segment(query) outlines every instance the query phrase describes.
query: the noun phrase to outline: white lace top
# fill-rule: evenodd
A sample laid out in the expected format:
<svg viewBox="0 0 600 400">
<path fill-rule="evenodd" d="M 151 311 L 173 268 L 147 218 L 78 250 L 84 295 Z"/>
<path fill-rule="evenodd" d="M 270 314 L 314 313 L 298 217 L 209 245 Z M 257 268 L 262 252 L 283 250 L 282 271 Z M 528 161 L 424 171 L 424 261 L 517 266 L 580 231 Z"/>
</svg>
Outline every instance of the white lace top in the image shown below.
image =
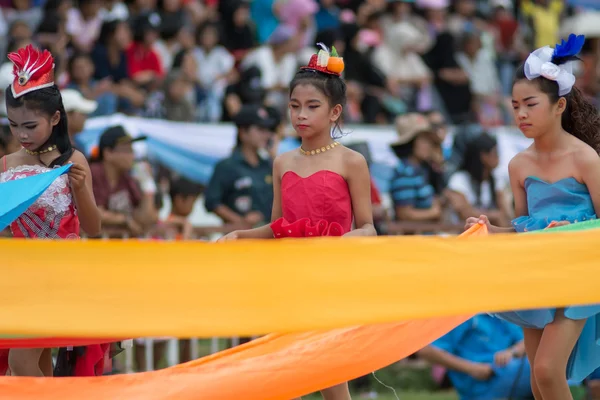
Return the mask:
<svg viewBox="0 0 600 400">
<path fill-rule="evenodd" d="M 50 186 L 35 202 L 27 211 L 11 224 L 11 230 L 14 237 L 41 238 L 79 238 L 79 222 L 73 200 L 67 175 L 60 175 Z M 22 165 L 14 168 L 10 168 L 0 174 L 0 183 L 21 179 L 51 170 L 47 167 L 36 165 Z"/>
</svg>

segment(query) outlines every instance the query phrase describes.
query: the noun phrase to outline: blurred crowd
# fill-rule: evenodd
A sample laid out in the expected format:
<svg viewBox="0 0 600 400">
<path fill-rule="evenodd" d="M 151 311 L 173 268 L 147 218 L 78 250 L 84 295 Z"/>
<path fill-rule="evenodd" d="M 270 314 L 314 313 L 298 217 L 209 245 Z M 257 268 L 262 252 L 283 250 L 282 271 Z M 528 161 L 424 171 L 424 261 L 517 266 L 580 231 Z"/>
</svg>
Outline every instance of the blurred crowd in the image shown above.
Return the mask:
<svg viewBox="0 0 600 400">
<path fill-rule="evenodd" d="M 96 149 L 90 157 L 96 203 L 101 210 L 105 237 L 151 237 L 174 240 L 203 238 L 232 230 L 269 222 L 272 198 L 272 159 L 281 152 L 300 145 L 286 120 L 287 88 L 298 67 L 307 63 L 318 41 L 335 48 L 345 59 L 348 102 L 344 114 L 344 123 L 394 125 L 398 137 L 390 147 L 397 158 L 387 193 L 382 193 L 373 182 L 371 194 L 379 234 L 432 234 L 460 229 L 466 216 L 486 214 L 495 225 L 507 226 L 512 216 L 509 184 L 497 170 L 499 159 L 497 139 L 487 130 L 512 124 L 512 111 L 509 99 L 514 71 L 532 49 L 556 43 L 562 35 L 561 23 L 586 11 L 561 0 L 81 0 L 0 0 L 0 55 L 32 43 L 52 51 L 56 61 L 56 82 L 61 88 L 73 145 L 89 117 L 112 115 L 116 113 L 184 122 L 232 122 L 236 127 L 236 145 L 229 156 L 217 164 L 211 180 L 205 185 L 191 182 L 158 164 L 134 158 L 133 139 L 123 126 L 111 126 L 102 133 Z M 477 353 L 486 355 L 477 362 L 455 363 L 445 353 L 461 353 L 456 332 L 420 355 L 463 375 L 449 375 L 457 389 L 492 379 L 491 363 L 498 357 L 517 374 L 510 384 L 523 374 L 523 364 L 510 361 L 521 357 L 521 337 L 488 338 L 500 329 L 491 325 L 501 323 L 477 316 L 457 332 L 475 337 L 469 343 L 484 343 Z M 577 74 L 579 88 L 596 103 L 600 100 L 599 39 L 591 35 L 583 50 Z M 193 226 L 190 217 L 199 206 L 219 217 L 224 226 L 211 228 Z M 0 134 L 0 157 L 20 149 L 5 123 Z M 12 64 L 5 57 L 0 67 L 0 92 L 12 82 Z M 135 353 L 139 370 L 146 364 L 142 341 Z M 155 341 L 155 368 L 164 353 L 164 341 Z M 455 129 L 452 147 L 442 147 L 450 128 Z M 182 341 L 181 361 L 189 359 L 189 342 Z M 371 160 L 368 145 L 355 143 L 355 148 Z M 0 116 L 6 113 L 3 92 L 0 96 Z M 461 357 L 470 359 L 467 350 Z"/>
<path fill-rule="evenodd" d="M 32 42 L 51 51 L 56 59 L 57 81 L 60 87 L 75 89 L 100 104 L 91 116 L 110 115 L 116 112 L 176 121 L 201 122 L 230 121 L 244 103 L 275 107 L 283 115 L 287 87 L 299 65 L 306 64 L 317 42 L 334 45 L 345 58 L 348 101 L 345 118 L 346 123 L 391 123 L 398 114 L 440 108 L 452 124 L 475 121 L 487 127 L 511 123 L 506 100 L 515 67 L 534 48 L 555 43 L 559 37 L 561 20 L 583 11 L 562 0 L 162 0 L 11 0 L 3 0 L 0 9 L 0 55 Z M 583 53 L 585 67 L 580 72 L 580 85 L 591 98 L 598 98 L 595 41 L 589 41 Z M 6 88 L 11 79 L 9 60 L 0 67 L 0 88 Z M 0 100 L 0 113 L 6 111 Z"/>
</svg>

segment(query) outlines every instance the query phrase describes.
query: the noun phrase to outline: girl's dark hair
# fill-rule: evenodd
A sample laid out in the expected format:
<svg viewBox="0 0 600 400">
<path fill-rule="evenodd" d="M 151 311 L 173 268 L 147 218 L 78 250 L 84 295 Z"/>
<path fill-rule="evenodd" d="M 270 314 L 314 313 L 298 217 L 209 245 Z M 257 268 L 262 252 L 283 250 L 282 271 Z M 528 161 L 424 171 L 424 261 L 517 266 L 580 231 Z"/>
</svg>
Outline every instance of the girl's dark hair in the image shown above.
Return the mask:
<svg viewBox="0 0 600 400">
<path fill-rule="evenodd" d="M 596 152 L 600 153 L 600 115 L 594 105 L 587 100 L 578 88 L 573 87 L 570 93 L 564 96 L 559 95 L 559 87 L 556 82 L 543 77 L 539 77 L 529 81 L 536 84 L 540 90 L 548 96 L 551 103 L 555 104 L 562 97 L 567 100 L 567 104 L 561 120 L 563 129 L 592 147 Z M 517 70 L 515 76 L 515 83 L 519 81 L 527 79 L 525 75 L 523 63 Z"/>
<path fill-rule="evenodd" d="M 481 207 L 481 184 L 484 180 L 483 174 L 485 169 L 481 159 L 481 153 L 490 153 L 493 149 L 497 148 L 497 142 L 496 138 L 484 132 L 479 135 L 468 142 L 466 146 L 464 160 L 460 170 L 466 171 L 470 176 L 476 196 L 476 205 Z M 488 178 L 490 190 L 490 194 L 493 206 L 497 207 L 495 184 L 494 177 L 492 171 L 487 171 L 489 174 Z"/>
<path fill-rule="evenodd" d="M 9 86 L 5 92 L 6 104 L 7 108 L 16 108 L 25 107 L 29 109 L 41 112 L 51 118 L 58 110 L 60 113 L 60 119 L 57 125 L 52 128 L 52 132 L 48 140 L 42 147 L 56 145 L 61 155 L 47 166 L 51 168 L 63 165 L 70 159 L 74 151 L 69 137 L 67 115 L 63 103 L 59 88 L 55 85 L 40 89 L 27 93 L 17 98 L 13 96 L 12 91 Z"/>
<path fill-rule="evenodd" d="M 346 85 L 343 79 L 339 76 L 328 74 L 313 70 L 299 70 L 289 85 L 290 96 L 294 89 L 299 85 L 311 85 L 324 94 L 328 98 L 330 107 L 333 107 L 339 103 L 342 107 L 342 113 L 339 119 L 335 122 L 332 134 L 333 139 L 338 139 L 345 135 L 340 126 L 340 122 L 343 121 L 343 111 L 346 106 Z"/>
</svg>

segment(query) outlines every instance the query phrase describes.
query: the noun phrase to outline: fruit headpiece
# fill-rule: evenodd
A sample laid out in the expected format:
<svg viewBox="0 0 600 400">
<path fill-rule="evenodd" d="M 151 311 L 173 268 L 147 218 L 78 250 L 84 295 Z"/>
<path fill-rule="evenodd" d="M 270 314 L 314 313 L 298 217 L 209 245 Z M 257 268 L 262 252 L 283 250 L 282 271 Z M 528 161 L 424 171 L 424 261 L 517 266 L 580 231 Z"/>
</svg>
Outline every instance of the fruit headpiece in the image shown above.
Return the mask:
<svg viewBox="0 0 600 400">
<path fill-rule="evenodd" d="M 344 63 L 343 58 L 339 56 L 335 48 L 333 45 L 330 53 L 329 49 L 322 43 L 317 43 L 321 48 L 317 54 L 312 55 L 308 65 L 300 68 L 304 70 L 312 70 L 332 75 L 340 76 L 344 69 Z"/>
<path fill-rule="evenodd" d="M 9 53 L 8 57 L 14 65 L 13 68 L 14 79 L 11 85 L 11 90 L 14 97 L 17 98 L 27 93 L 40 89 L 54 85 L 54 61 L 51 53 L 47 50 L 40 51 L 31 45 L 29 45 L 24 48 L 19 49 L 17 52 Z"/>
</svg>

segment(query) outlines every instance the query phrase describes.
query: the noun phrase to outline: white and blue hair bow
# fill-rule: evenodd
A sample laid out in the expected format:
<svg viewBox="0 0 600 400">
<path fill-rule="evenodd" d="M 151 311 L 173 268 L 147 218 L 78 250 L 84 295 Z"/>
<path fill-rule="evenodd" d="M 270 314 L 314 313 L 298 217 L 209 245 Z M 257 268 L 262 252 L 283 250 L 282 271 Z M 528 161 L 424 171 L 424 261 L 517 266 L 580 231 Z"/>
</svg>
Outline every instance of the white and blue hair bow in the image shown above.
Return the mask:
<svg viewBox="0 0 600 400">
<path fill-rule="evenodd" d="M 541 77 L 557 82 L 559 89 L 559 96 L 565 96 L 570 92 L 576 80 L 572 70 L 573 61 L 578 60 L 577 54 L 581 51 L 585 40 L 583 35 L 578 36 L 571 34 L 566 43 L 563 39 L 553 50 L 549 45 L 536 50 L 530 54 L 525 63 L 524 68 L 525 75 L 527 79 L 532 80 Z"/>
</svg>

